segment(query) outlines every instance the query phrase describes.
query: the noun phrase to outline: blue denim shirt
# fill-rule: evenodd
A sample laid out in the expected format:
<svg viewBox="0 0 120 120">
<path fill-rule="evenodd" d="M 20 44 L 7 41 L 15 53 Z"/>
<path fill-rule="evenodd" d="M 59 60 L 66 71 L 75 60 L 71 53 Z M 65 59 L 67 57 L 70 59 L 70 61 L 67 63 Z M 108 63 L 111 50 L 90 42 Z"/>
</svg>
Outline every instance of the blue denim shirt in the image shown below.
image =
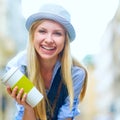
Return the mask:
<svg viewBox="0 0 120 120">
<path fill-rule="evenodd" d="M 73 66 L 72 69 L 72 78 L 73 82 L 74 94 L 74 101 L 72 110 L 70 110 L 69 105 L 69 96 L 65 99 L 65 103 L 62 106 L 59 111 L 58 118 L 58 120 L 65 120 L 67 118 L 73 118 L 79 114 L 80 112 L 78 107 L 79 103 L 79 99 L 80 91 L 81 91 L 85 76 L 85 72 L 84 69 L 81 68 L 76 66 Z M 11 67 L 19 67 L 21 71 L 25 74 L 24 66 L 27 66 L 26 53 L 26 51 L 23 51 L 21 52 L 17 55 L 9 62 L 8 63 L 6 67 L 7 72 Z M 24 108 L 23 106 L 18 104 L 19 103 L 16 103 L 17 109 L 18 110 L 15 117 L 15 120 L 22 120 L 22 117 L 24 112 Z M 51 85 L 55 76 L 56 72 L 61 65 L 60 61 L 57 61 L 56 65 L 55 65 L 53 73 L 52 80 Z M 46 91 L 47 92 L 50 90 Z"/>
</svg>

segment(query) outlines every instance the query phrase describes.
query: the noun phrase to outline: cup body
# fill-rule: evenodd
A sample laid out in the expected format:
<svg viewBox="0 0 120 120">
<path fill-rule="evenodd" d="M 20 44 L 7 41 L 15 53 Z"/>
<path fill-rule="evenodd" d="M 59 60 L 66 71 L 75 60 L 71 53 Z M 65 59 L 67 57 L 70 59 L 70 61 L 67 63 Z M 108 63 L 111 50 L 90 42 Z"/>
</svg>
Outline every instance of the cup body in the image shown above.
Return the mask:
<svg viewBox="0 0 120 120">
<path fill-rule="evenodd" d="M 22 88 L 23 88 L 25 93 L 27 93 L 27 95 L 26 102 L 33 107 L 34 107 L 42 100 L 43 96 L 37 89 L 29 79 L 18 69 L 18 68 L 14 67 L 12 68 L 1 77 L 1 82 L 2 80 L 3 84 L 8 85 L 11 87 L 12 90 L 15 86 L 18 86 L 18 91 Z"/>
</svg>

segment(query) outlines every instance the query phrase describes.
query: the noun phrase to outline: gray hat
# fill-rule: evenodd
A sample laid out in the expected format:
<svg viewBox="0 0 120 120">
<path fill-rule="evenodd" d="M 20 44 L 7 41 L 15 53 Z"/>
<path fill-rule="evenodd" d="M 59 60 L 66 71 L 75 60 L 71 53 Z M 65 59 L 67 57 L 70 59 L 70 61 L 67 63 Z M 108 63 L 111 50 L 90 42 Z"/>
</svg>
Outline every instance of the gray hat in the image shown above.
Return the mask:
<svg viewBox="0 0 120 120">
<path fill-rule="evenodd" d="M 70 15 L 67 10 L 62 7 L 62 6 L 54 4 L 46 4 L 41 7 L 39 12 L 31 15 L 32 16 L 29 16 L 26 22 L 26 26 L 27 30 L 29 30 L 31 25 L 33 25 L 31 24 L 37 20 L 46 19 L 48 19 L 53 20 L 59 23 L 63 26 L 64 26 L 64 27 L 68 33 L 69 37 L 70 37 L 70 41 L 73 41 L 75 39 L 76 35 L 75 30 L 73 26 L 70 21 L 71 21 Z"/>
</svg>

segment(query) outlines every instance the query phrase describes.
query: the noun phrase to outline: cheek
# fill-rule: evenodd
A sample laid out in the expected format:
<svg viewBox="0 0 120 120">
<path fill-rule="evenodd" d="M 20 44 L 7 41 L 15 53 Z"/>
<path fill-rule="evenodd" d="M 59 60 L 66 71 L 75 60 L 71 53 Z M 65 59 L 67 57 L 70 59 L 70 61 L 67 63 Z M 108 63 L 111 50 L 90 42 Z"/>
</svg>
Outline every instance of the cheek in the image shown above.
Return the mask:
<svg viewBox="0 0 120 120">
<path fill-rule="evenodd" d="M 33 42 L 34 46 L 36 46 L 38 42 L 37 43 L 37 39 L 34 38 Z"/>
<path fill-rule="evenodd" d="M 33 41 L 33 44 L 36 49 L 40 48 L 39 47 L 40 42 L 38 38 L 35 37 Z"/>
<path fill-rule="evenodd" d="M 63 42 L 59 44 L 59 48 L 60 52 L 63 50 L 65 42 L 64 44 L 64 40 Z"/>
<path fill-rule="evenodd" d="M 38 32 L 35 32 L 34 34 L 33 41 L 34 47 L 37 49 L 38 48 L 41 41 L 40 37 Z"/>
<path fill-rule="evenodd" d="M 40 38 L 40 36 L 38 32 L 35 32 L 34 35 L 34 41 L 38 41 Z"/>
<path fill-rule="evenodd" d="M 40 37 L 37 35 L 35 35 L 33 40 L 34 44 L 36 44 L 40 43 Z"/>
</svg>

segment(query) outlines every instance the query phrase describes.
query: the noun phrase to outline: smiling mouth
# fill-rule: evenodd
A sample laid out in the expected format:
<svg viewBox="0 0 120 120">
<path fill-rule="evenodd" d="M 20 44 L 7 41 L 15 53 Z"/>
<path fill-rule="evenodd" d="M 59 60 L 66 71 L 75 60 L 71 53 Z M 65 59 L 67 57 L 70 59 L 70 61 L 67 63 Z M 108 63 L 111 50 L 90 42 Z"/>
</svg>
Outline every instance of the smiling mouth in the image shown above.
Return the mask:
<svg viewBox="0 0 120 120">
<path fill-rule="evenodd" d="M 45 46 L 41 46 L 42 48 L 46 50 L 51 50 L 49 51 L 54 50 L 57 48 L 52 46 L 52 47 Z"/>
</svg>

